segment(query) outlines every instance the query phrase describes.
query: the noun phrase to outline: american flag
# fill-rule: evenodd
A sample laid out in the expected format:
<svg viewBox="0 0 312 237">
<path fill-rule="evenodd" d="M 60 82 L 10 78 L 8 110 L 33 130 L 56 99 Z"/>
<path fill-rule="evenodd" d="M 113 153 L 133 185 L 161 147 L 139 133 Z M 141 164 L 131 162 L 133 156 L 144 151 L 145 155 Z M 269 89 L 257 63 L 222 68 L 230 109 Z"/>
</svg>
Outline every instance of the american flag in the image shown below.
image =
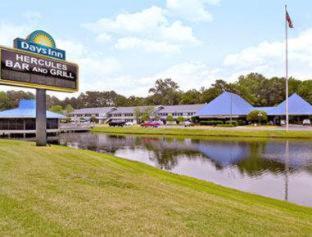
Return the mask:
<svg viewBox="0 0 312 237">
<path fill-rule="evenodd" d="M 289 28 L 294 28 L 292 21 L 287 11 L 286 12 L 286 20 L 288 23 Z"/>
</svg>

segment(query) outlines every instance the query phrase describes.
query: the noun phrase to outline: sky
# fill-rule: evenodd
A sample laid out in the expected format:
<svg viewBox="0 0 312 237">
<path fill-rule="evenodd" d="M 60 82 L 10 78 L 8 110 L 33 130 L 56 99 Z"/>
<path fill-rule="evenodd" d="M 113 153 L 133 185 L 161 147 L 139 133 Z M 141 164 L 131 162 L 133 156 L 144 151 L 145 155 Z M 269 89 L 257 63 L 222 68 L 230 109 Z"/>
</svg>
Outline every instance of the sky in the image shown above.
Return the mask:
<svg viewBox="0 0 312 237">
<path fill-rule="evenodd" d="M 229 82 L 236 81 L 239 75 L 256 72 L 269 76 L 284 76 L 284 65 L 285 49 L 284 43 L 285 25 L 284 6 L 286 2 L 295 28 L 289 30 L 289 74 L 302 80 L 312 79 L 312 1 L 304 0 L 291 0 L 287 1 L 275 0 L 170 0 L 88 0 L 47 0 L 43 1 L 35 0 L 22 1 L 18 0 L 0 1 L 1 16 L 0 23 L 0 44 L 11 47 L 15 37 L 24 38 L 34 30 L 44 30 L 54 37 L 57 47 L 66 51 L 68 61 L 78 63 L 80 67 L 80 92 L 73 94 L 48 92 L 61 98 L 77 95 L 88 90 L 96 91 L 113 90 L 124 95 L 146 96 L 156 80 L 160 78 L 171 78 L 179 84 L 182 90 L 207 88 L 217 79 L 223 79 Z M 1 85 L 0 90 L 13 89 Z"/>
</svg>

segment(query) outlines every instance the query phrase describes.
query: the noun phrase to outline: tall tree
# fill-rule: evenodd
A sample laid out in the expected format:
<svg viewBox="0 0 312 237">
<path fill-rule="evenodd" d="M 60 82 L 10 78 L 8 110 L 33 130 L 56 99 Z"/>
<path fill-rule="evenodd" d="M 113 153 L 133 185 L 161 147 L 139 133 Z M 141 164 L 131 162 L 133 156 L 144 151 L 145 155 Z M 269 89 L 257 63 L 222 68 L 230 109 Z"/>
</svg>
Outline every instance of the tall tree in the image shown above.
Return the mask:
<svg viewBox="0 0 312 237">
<path fill-rule="evenodd" d="M 155 83 L 154 87 L 150 88 L 148 92 L 152 94 L 151 98 L 154 104 L 157 105 L 164 104 L 171 105 L 178 104 L 179 102 L 180 93 L 178 84 L 171 79 L 167 78 L 168 79 L 158 79 Z"/>
</svg>

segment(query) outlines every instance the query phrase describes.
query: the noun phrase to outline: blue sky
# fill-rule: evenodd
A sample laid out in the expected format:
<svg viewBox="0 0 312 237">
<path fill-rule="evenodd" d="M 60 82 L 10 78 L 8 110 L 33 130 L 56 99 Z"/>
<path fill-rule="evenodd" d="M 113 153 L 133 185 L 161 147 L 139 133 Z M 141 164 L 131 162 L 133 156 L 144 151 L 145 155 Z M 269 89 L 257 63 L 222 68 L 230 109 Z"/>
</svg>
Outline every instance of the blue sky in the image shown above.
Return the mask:
<svg viewBox="0 0 312 237">
<path fill-rule="evenodd" d="M 24 1 L 1 1 L 0 40 L 1 45 L 11 46 L 14 37 L 25 37 L 34 30 L 39 29 L 47 31 L 55 38 L 57 47 L 66 50 L 68 59 L 79 64 L 81 71 L 81 92 L 88 90 L 113 90 L 126 95 L 145 95 L 156 79 L 169 77 L 178 82 L 183 90 L 194 88 L 207 87 L 216 79 L 221 78 L 228 81 L 235 81 L 239 75 L 251 72 L 259 72 L 269 76 L 283 76 L 284 38 L 284 6 L 286 2 L 296 28 L 289 32 L 290 42 L 290 74 L 304 80 L 312 77 L 312 2 L 307 0 L 296 1 L 262 0 L 235 0 L 164 0 L 160 1 L 108 0 L 104 1 L 96 0 L 48 0 L 44 1 L 32 0 Z M 56 93 L 61 98 L 69 94 Z"/>
</svg>

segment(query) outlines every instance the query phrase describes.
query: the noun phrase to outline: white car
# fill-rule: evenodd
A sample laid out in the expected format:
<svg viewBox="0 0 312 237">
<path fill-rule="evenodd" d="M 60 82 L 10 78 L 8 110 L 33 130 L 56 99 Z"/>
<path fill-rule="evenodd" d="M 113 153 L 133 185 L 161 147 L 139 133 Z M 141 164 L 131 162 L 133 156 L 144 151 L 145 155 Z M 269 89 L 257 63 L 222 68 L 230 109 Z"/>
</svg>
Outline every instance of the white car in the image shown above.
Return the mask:
<svg viewBox="0 0 312 237">
<path fill-rule="evenodd" d="M 185 121 L 184 124 L 185 127 L 189 127 L 193 125 L 194 124 L 190 121 Z"/>
<path fill-rule="evenodd" d="M 303 122 L 303 126 L 311 126 L 311 120 L 309 119 L 304 119 Z"/>
<path fill-rule="evenodd" d="M 125 126 L 133 126 L 134 124 L 135 123 L 129 121 L 125 123 Z"/>
</svg>

